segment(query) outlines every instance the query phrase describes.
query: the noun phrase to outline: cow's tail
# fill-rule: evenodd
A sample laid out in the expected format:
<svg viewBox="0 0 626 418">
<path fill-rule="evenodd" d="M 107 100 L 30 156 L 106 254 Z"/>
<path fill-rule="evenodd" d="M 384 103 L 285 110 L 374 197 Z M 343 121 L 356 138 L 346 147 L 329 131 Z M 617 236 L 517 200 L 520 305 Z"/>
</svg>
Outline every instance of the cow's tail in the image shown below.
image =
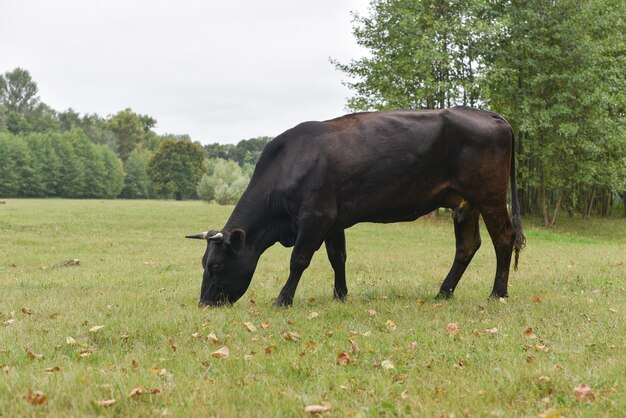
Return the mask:
<svg viewBox="0 0 626 418">
<path fill-rule="evenodd" d="M 515 231 L 514 248 L 515 253 L 514 268 L 517 272 L 518 266 L 519 254 L 522 248 L 524 248 L 526 244 L 526 239 L 523 232 L 518 196 L 517 191 L 515 161 L 515 140 L 513 130 L 512 132 L 512 142 L 511 165 L 510 177 L 511 191 L 512 215 L 512 223 Z"/>
</svg>

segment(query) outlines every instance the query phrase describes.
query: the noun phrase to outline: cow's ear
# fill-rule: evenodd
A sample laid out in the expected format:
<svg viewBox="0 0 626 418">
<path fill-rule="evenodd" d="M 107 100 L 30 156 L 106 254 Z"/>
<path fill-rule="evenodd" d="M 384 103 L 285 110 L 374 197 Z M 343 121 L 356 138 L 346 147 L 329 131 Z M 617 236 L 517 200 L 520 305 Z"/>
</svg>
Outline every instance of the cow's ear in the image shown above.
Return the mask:
<svg viewBox="0 0 626 418">
<path fill-rule="evenodd" d="M 236 255 L 243 249 L 245 245 L 246 235 L 245 231 L 241 229 L 235 229 L 230 232 L 229 241 L 230 246 L 235 254 Z"/>
</svg>

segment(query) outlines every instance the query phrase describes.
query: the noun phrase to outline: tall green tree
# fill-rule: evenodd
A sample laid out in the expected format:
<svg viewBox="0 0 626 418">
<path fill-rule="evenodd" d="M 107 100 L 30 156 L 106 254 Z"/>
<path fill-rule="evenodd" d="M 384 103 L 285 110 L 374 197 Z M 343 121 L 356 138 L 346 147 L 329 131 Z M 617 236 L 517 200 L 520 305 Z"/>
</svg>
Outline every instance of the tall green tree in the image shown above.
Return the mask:
<svg viewBox="0 0 626 418">
<path fill-rule="evenodd" d="M 554 225 L 563 201 L 570 207 L 577 206 L 587 216 L 596 190 L 606 188 L 616 191 L 624 188 L 626 141 L 624 114 L 626 85 L 624 75 L 626 71 L 624 32 L 625 3 L 618 1 L 595 1 L 562 0 L 551 2 L 534 0 L 510 2 L 502 19 L 508 23 L 498 49 L 492 53 L 492 60 L 486 76 L 490 92 L 489 97 L 492 107 L 507 116 L 517 131 L 520 165 L 521 200 L 525 210 L 537 212 L 542 218 L 545 225 Z"/>
<path fill-rule="evenodd" d="M 94 145 L 99 149 L 103 159 L 105 170 L 105 192 L 102 197 L 110 199 L 116 198 L 121 192 L 124 186 L 124 181 L 125 175 L 122 162 L 114 152 L 113 150 L 103 145 Z"/>
<path fill-rule="evenodd" d="M 26 141 L 9 133 L 0 133 L 0 197 L 23 197 L 27 195 L 28 191 L 28 184 L 30 183 L 33 172 L 30 165 L 31 161 L 31 156 Z"/>
<path fill-rule="evenodd" d="M 124 181 L 124 186 L 120 197 L 132 199 L 145 199 L 150 197 L 151 181 L 146 171 L 147 165 L 151 155 L 148 151 L 137 149 L 130 154 L 125 166 L 126 175 Z"/>
<path fill-rule="evenodd" d="M 20 68 L 17 68 L 0 76 L 0 113 L 1 126 L 14 133 L 43 132 L 57 129 L 57 125 L 56 112 L 51 108 L 45 104 L 39 101 L 37 84 L 32 79 L 28 71 Z"/>
<path fill-rule="evenodd" d="M 58 184 L 61 171 L 61 162 L 54 146 L 54 141 L 61 141 L 60 135 L 52 135 L 48 133 L 30 133 L 25 138 L 28 145 L 31 156 L 30 166 L 33 172 L 32 176 L 27 187 L 26 196 L 31 197 L 52 197 L 57 196 Z"/>
<path fill-rule="evenodd" d="M 125 109 L 110 118 L 107 123 L 108 128 L 115 134 L 116 150 L 121 159 L 125 162 L 128 158 L 131 152 L 139 145 L 147 139 L 151 130 L 156 124 L 156 120 L 146 115 L 140 115 L 134 112 L 130 109 Z"/>
<path fill-rule="evenodd" d="M 367 56 L 346 64 L 333 61 L 338 69 L 354 80 L 346 83 L 354 92 L 354 96 L 348 100 L 348 107 L 353 110 L 363 110 L 397 108 L 443 108 L 454 104 L 475 105 L 481 100 L 480 71 L 483 65 L 483 51 L 488 43 L 495 23 L 495 17 L 485 5 L 487 1 L 477 0 L 457 0 L 449 1 L 427 0 L 374 0 L 370 2 L 369 15 L 356 15 L 353 32 L 358 44 L 366 48 L 370 52 Z"/>
<path fill-rule="evenodd" d="M 152 181 L 156 196 L 166 198 L 174 198 L 178 200 L 196 197 L 196 186 L 205 170 L 204 157 L 204 151 L 199 144 L 186 141 L 163 140 L 153 157 L 149 161 L 147 171 Z"/>
<path fill-rule="evenodd" d="M 17 68 L 7 72 L 0 78 L 4 79 L 0 83 L 0 101 L 5 105 L 8 112 L 15 112 L 19 114 L 24 114 L 35 107 L 39 101 L 37 84 L 32 79 L 30 73 L 26 70 L 21 68 Z"/>
</svg>

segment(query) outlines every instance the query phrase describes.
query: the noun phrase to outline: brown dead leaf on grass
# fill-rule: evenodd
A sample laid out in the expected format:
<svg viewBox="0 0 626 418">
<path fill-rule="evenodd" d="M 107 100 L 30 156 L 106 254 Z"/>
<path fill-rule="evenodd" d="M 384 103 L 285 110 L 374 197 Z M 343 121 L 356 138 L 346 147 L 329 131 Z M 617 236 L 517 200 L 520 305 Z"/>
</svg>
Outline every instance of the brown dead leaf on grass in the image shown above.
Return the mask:
<svg viewBox="0 0 626 418">
<path fill-rule="evenodd" d="M 207 339 L 211 342 L 216 344 L 220 341 L 214 332 L 211 332 L 207 337 Z"/>
<path fill-rule="evenodd" d="M 454 323 L 448 323 L 446 327 L 446 332 L 451 335 L 454 335 L 458 333 L 459 329 L 459 328 L 458 324 Z"/>
<path fill-rule="evenodd" d="M 322 414 L 328 412 L 332 409 L 330 404 L 326 404 L 324 405 L 309 405 L 304 408 L 304 412 L 306 413 L 313 414 Z"/>
<path fill-rule="evenodd" d="M 23 307 L 21 310 L 21 312 L 27 315 L 31 315 L 32 314 L 32 310 L 31 309 L 27 307 Z"/>
<path fill-rule="evenodd" d="M 595 400 L 595 396 L 593 391 L 592 391 L 591 387 L 586 384 L 580 384 L 574 388 L 574 392 L 576 397 L 579 401 L 591 401 Z"/>
<path fill-rule="evenodd" d="M 17 321 L 14 319 L 11 319 L 7 320 L 3 323 L 5 326 L 9 326 L 15 323 Z"/>
<path fill-rule="evenodd" d="M 168 342 L 171 348 L 174 353 L 175 355 L 176 353 L 178 348 L 176 343 L 172 338 L 168 338 Z"/>
<path fill-rule="evenodd" d="M 105 399 L 107 400 L 102 400 L 94 401 L 95 404 L 102 407 L 109 407 L 113 406 L 118 402 L 114 399 Z"/>
<path fill-rule="evenodd" d="M 26 400 L 29 404 L 34 405 L 41 405 L 46 402 L 46 396 L 44 392 L 39 390 L 31 391 L 33 390 L 29 389 L 26 394 Z"/>
<path fill-rule="evenodd" d="M 256 326 L 253 323 L 249 322 L 244 322 L 243 324 L 246 329 L 250 332 L 256 332 L 257 330 Z"/>
<path fill-rule="evenodd" d="M 348 339 L 352 347 L 352 351 L 353 353 L 357 353 L 361 351 L 361 349 L 357 342 L 356 341 L 352 339 Z"/>
<path fill-rule="evenodd" d="M 531 327 L 526 327 L 523 332 L 526 337 L 530 339 L 536 339 L 537 337 L 534 333 Z"/>
<path fill-rule="evenodd" d="M 300 340 L 300 336 L 298 333 L 290 331 L 288 331 L 282 335 L 283 338 L 288 341 L 296 341 Z"/>
<path fill-rule="evenodd" d="M 272 352 L 276 347 L 276 345 L 271 345 L 267 347 L 264 350 L 266 357 L 270 357 Z"/>
<path fill-rule="evenodd" d="M 147 389 L 149 388 L 141 387 L 136 387 L 128 394 L 128 398 L 132 398 L 140 395 L 147 394 L 157 394 L 161 393 L 161 389 L 157 388 Z"/>
<path fill-rule="evenodd" d="M 350 363 L 350 357 L 348 353 L 344 352 L 343 352 L 339 354 L 337 360 L 339 364 L 339 365 L 346 366 Z"/>
<path fill-rule="evenodd" d="M 25 349 L 26 355 L 28 359 L 33 360 L 41 360 L 45 357 L 41 354 L 37 354 L 33 353 L 30 349 L 26 348 Z"/>
<path fill-rule="evenodd" d="M 104 329 L 104 325 L 96 325 L 98 326 L 94 326 L 91 328 L 89 330 L 90 333 L 94 333 L 94 334 L 99 332 L 103 327 Z"/>
<path fill-rule="evenodd" d="M 210 354 L 214 357 L 220 359 L 225 359 L 229 357 L 229 350 L 227 347 L 223 347 L 218 350 Z"/>
</svg>

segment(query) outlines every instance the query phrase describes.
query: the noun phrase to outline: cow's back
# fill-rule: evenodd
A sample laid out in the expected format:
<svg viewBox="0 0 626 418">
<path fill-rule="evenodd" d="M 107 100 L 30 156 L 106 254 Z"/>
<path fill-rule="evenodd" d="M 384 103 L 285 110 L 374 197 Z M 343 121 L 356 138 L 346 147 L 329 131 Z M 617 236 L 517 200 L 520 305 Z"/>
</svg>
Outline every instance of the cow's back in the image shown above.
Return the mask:
<svg viewBox="0 0 626 418">
<path fill-rule="evenodd" d="M 510 125 L 498 115 L 490 112 L 461 108 L 430 111 L 391 111 L 358 113 L 323 122 L 306 122 L 286 132 L 270 142 L 264 151 L 254 175 L 269 172 L 276 191 L 290 206 L 290 210 L 296 211 L 301 204 L 324 202 L 336 206 L 341 223 L 347 226 L 361 221 L 390 222 L 414 219 L 440 206 L 446 206 L 450 195 L 459 195 L 468 200 L 488 199 L 484 192 L 488 188 L 490 195 L 506 193 L 511 151 Z"/>
</svg>

